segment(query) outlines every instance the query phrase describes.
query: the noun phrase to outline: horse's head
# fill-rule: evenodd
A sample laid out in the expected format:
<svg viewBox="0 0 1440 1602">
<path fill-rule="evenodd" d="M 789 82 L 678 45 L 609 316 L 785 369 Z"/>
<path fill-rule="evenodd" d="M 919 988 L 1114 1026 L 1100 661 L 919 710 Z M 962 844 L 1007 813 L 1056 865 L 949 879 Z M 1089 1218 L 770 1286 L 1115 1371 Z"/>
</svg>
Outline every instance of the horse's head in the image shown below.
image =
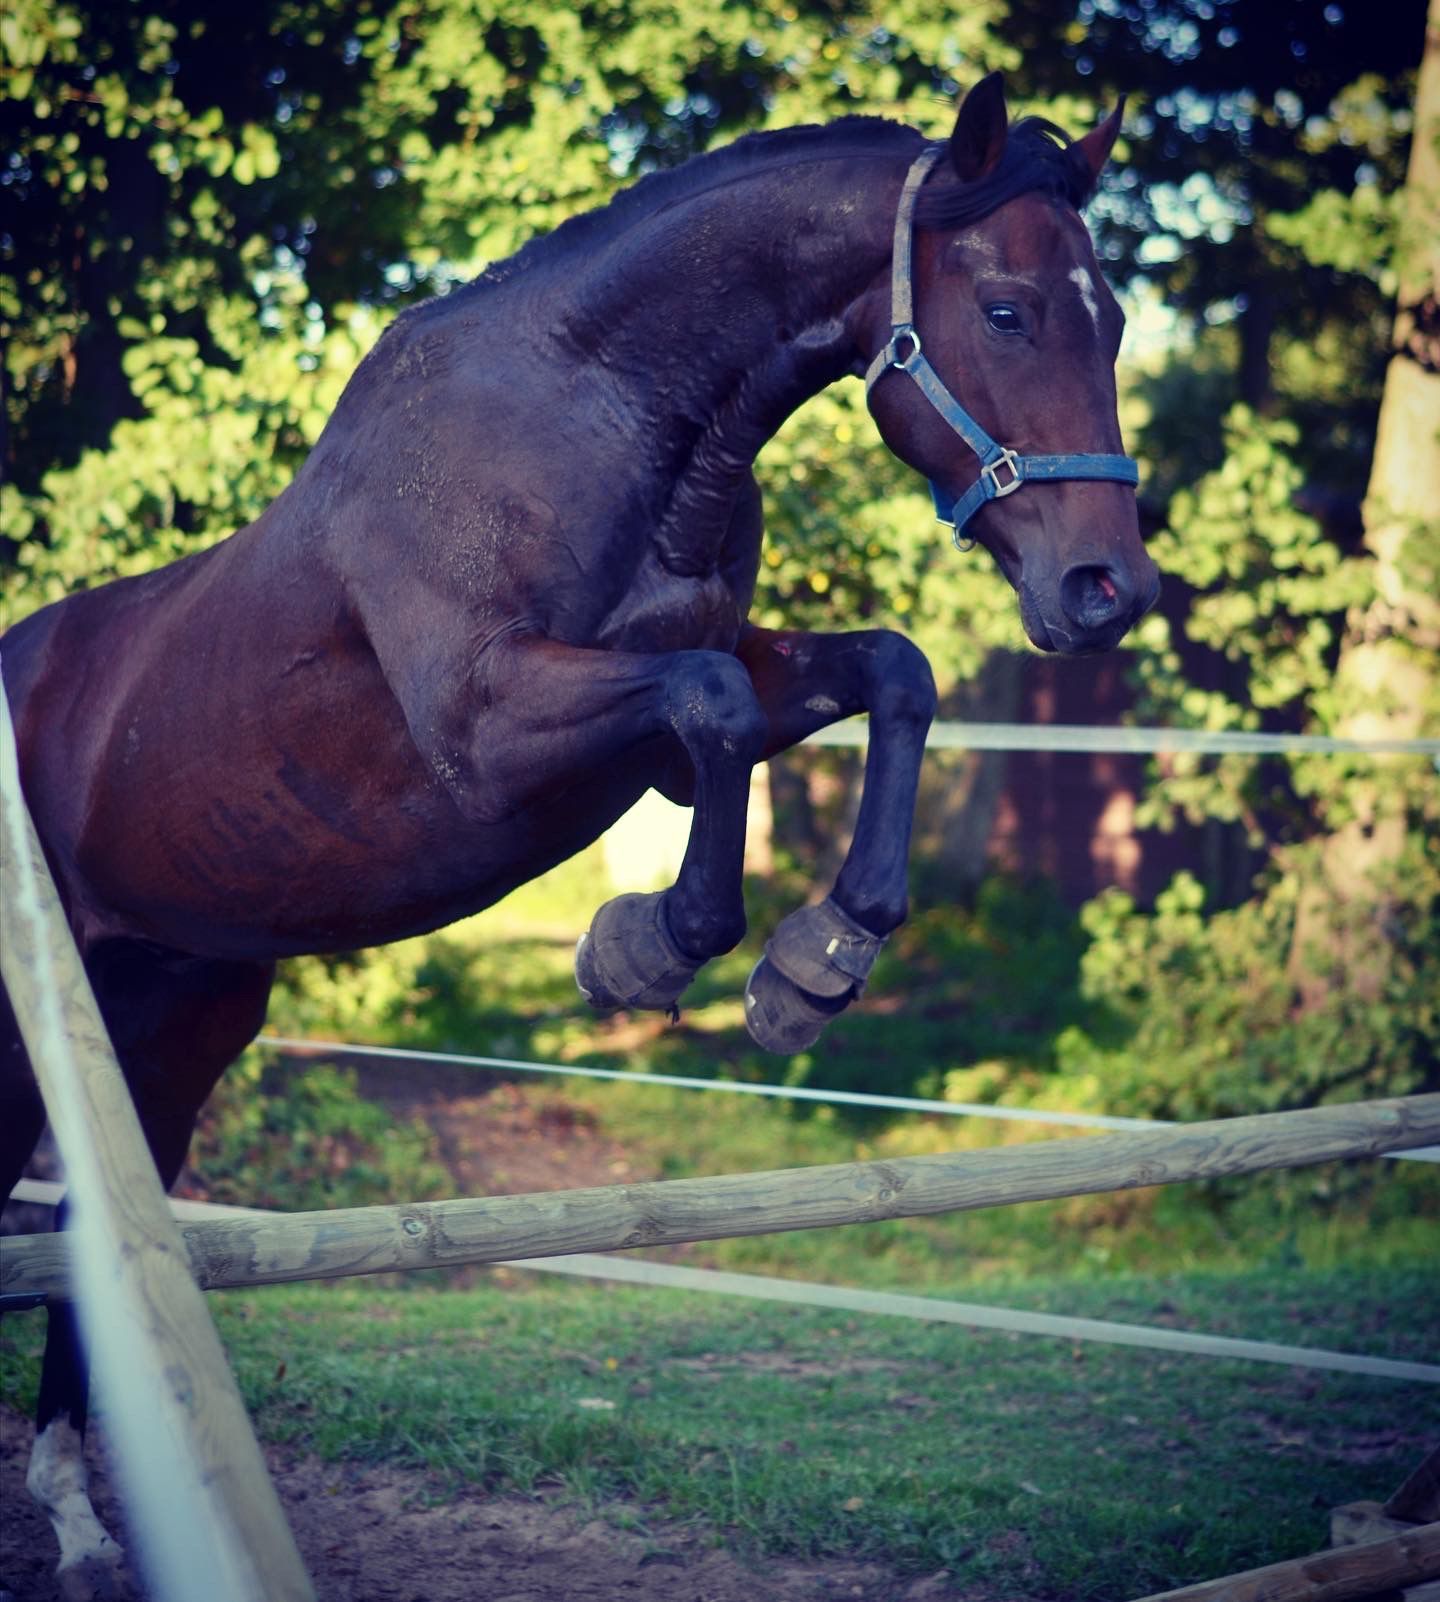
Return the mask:
<svg viewBox="0 0 1440 1602">
<path fill-rule="evenodd" d="M 871 410 L 890 449 L 930 478 L 941 520 L 954 525 L 957 544 L 977 540 L 991 552 L 1017 593 L 1026 634 L 1041 648 L 1079 654 L 1112 647 L 1157 599 L 1159 576 L 1140 539 L 1134 492 L 1136 465 L 1122 454 L 1113 374 L 1124 318 L 1102 275 L 1078 208 L 1093 188 L 1120 127 L 1120 110 L 1072 144 L 1055 128 L 1033 119 L 1009 126 L 999 75 L 991 74 L 966 97 L 947 147 L 931 147 L 913 167 L 900 201 L 891 281 L 866 297 L 861 337 L 874 357 L 868 376 Z"/>
</svg>

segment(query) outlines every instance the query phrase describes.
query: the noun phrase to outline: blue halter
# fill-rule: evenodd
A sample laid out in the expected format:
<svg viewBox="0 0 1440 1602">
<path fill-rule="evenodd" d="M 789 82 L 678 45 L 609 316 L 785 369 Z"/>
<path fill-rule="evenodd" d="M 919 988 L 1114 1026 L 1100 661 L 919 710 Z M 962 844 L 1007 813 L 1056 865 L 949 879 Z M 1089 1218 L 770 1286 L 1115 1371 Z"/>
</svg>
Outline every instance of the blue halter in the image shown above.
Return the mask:
<svg viewBox="0 0 1440 1602">
<path fill-rule="evenodd" d="M 939 413 L 980 459 L 980 476 L 958 499 L 951 499 L 932 479 L 930 483 L 938 521 L 949 524 L 957 550 L 971 550 L 976 540 L 963 537 L 962 530 L 984 503 L 1014 493 L 1027 483 L 1074 479 L 1107 480 L 1138 485 L 1138 464 L 1129 456 L 1110 454 L 1020 455 L 995 441 L 957 401 L 923 354 L 920 335 L 913 325 L 912 255 L 912 221 L 918 188 L 944 152 L 943 144 L 925 148 L 906 176 L 896 215 L 892 275 L 892 329 L 890 338 L 871 363 L 865 375 L 867 398 L 879 378 L 893 368 L 908 374 Z"/>
</svg>

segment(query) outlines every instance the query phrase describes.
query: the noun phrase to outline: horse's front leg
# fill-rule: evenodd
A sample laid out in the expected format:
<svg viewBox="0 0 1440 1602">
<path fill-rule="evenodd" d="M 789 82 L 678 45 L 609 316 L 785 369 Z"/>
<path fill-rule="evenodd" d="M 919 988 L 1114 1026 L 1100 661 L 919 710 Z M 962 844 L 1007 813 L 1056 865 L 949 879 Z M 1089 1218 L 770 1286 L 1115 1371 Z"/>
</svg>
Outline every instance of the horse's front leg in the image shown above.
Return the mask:
<svg viewBox="0 0 1440 1602">
<path fill-rule="evenodd" d="M 870 733 L 861 804 L 852 843 L 829 896 L 788 916 L 776 929 L 746 988 L 746 1019 L 751 1035 L 766 1049 L 792 1054 L 811 1045 L 829 1020 L 860 994 L 884 939 L 903 921 L 907 911 L 907 862 L 921 761 L 937 698 L 933 678 L 923 653 L 901 635 L 881 630 L 839 635 L 754 630 L 747 631 L 737 652 L 747 669 L 769 724 L 764 751 L 768 757 L 838 719 L 866 710 L 870 715 Z"/>
<path fill-rule="evenodd" d="M 681 786 L 693 801 L 693 822 L 675 885 L 662 892 L 624 894 L 602 905 L 576 947 L 576 982 L 588 1001 L 599 1010 L 628 1007 L 676 1013 L 679 996 L 705 961 L 735 947 L 746 931 L 742 884 L 746 815 L 751 770 L 759 758 L 767 724 L 743 668 L 732 657 L 706 650 L 649 659 L 646 672 L 656 684 L 655 706 L 660 723 L 677 741 Z"/>
<path fill-rule="evenodd" d="M 439 767 L 462 809 L 478 823 L 499 823 L 530 813 L 532 829 L 543 831 L 562 813 L 565 829 L 583 832 L 586 814 L 600 821 L 612 794 L 636 774 L 635 794 L 660 775 L 678 775 L 693 796 L 694 816 L 687 848 L 675 885 L 661 893 L 621 896 L 603 905 L 576 950 L 576 975 L 580 988 L 596 1008 L 636 1007 L 670 1012 L 700 965 L 737 944 L 746 930 L 741 884 L 749 775 L 762 750 L 766 721 L 745 668 L 731 654 L 701 649 L 647 654 L 580 648 L 537 635 L 507 637 L 493 644 L 473 676 L 474 697 L 434 707 L 421 701 L 405 706 L 412 728 L 462 729 L 470 704 L 484 703 L 469 742 L 440 749 Z"/>
</svg>

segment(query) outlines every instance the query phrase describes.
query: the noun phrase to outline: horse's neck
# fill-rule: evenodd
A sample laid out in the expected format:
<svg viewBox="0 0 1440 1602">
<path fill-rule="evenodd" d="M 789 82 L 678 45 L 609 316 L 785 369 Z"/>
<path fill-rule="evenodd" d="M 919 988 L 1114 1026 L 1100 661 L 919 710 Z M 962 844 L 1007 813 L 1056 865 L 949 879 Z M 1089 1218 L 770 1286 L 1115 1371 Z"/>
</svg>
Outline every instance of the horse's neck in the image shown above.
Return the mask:
<svg viewBox="0 0 1440 1602">
<path fill-rule="evenodd" d="M 607 365 L 612 372 L 641 372 L 665 461 L 663 505 L 654 535 L 663 562 L 677 572 L 701 572 L 713 565 L 713 537 L 723 531 L 758 450 L 795 408 L 855 366 L 857 354 L 845 322 L 847 310 L 885 268 L 890 256 L 894 198 L 905 167 L 904 156 L 891 155 L 799 162 L 729 184 L 637 229 L 622 263 L 597 262 L 588 306 L 582 292 L 582 317 L 593 327 L 606 324 Z"/>
</svg>

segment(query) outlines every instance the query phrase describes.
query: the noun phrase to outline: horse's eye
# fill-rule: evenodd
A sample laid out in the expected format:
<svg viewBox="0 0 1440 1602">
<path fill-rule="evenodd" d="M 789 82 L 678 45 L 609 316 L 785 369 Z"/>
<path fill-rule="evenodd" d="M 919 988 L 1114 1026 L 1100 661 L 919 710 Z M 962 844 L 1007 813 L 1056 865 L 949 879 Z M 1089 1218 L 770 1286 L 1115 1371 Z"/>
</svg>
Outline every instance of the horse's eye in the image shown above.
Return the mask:
<svg viewBox="0 0 1440 1602">
<path fill-rule="evenodd" d="M 1010 335 L 1024 334 L 1024 326 L 1018 310 L 1012 305 L 1001 303 L 988 306 L 985 313 L 990 327 L 998 333 Z"/>
</svg>

